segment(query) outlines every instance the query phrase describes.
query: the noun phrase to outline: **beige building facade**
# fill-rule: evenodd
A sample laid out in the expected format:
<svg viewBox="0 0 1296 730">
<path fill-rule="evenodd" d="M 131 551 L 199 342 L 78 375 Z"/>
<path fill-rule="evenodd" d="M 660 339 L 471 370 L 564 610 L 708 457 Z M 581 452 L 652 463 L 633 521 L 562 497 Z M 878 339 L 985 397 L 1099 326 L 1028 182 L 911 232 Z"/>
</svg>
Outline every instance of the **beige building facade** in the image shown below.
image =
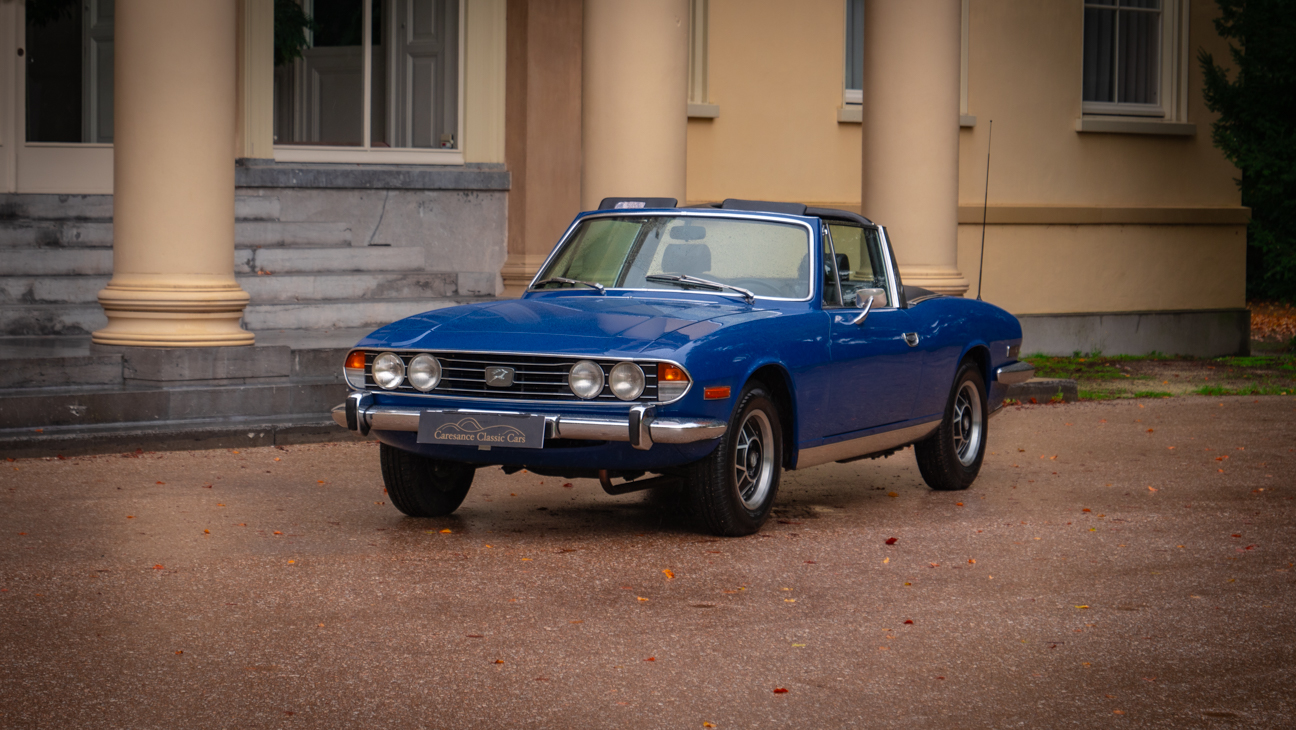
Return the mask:
<svg viewBox="0 0 1296 730">
<path fill-rule="evenodd" d="M 1213 146 L 1195 56 L 1199 47 L 1226 58 L 1211 0 L 805 0 L 302 0 L 319 24 L 295 58 L 275 54 L 273 1 L 91 0 L 62 15 L 45 12 L 52 3 L 0 0 L 0 191 L 5 201 L 8 271 L 0 275 L 0 335 L 94 334 L 96 342 L 126 346 L 247 344 L 263 329 L 366 328 L 428 308 L 520 292 L 575 213 L 613 195 L 667 196 L 689 205 L 737 198 L 796 201 L 852 209 L 889 227 L 906 282 L 998 304 L 1023 319 L 1027 351 L 1230 353 L 1246 348 L 1245 223 L 1233 168 Z M 75 49 L 78 63 L 51 63 L 59 49 Z M 988 199 L 982 268 L 982 201 Z"/>
</svg>

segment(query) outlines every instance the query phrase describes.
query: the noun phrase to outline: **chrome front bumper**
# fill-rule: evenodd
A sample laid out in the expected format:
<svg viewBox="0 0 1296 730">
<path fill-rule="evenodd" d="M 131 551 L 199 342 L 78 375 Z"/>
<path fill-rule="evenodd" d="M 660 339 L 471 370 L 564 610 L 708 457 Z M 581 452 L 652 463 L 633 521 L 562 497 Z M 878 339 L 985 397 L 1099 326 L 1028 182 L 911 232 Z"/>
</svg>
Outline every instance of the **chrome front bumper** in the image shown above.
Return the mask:
<svg viewBox="0 0 1296 730">
<path fill-rule="evenodd" d="M 601 417 L 543 414 L 546 422 L 546 439 L 563 438 L 567 439 L 629 442 L 635 449 L 648 450 L 656 443 L 681 444 L 720 438 L 728 428 L 725 422 L 716 420 L 657 417 L 655 405 L 633 405 L 625 418 L 610 416 Z M 352 392 L 344 403 L 331 410 L 334 421 L 345 428 L 366 436 L 371 430 L 418 432 L 421 412 L 474 414 L 517 414 L 523 411 L 484 409 L 435 409 L 374 405 L 368 393 Z"/>
<path fill-rule="evenodd" d="M 1027 362 L 1020 361 L 1015 363 L 998 368 L 995 372 L 996 380 L 1006 385 L 1013 385 L 1026 382 L 1034 377 L 1035 367 Z"/>
</svg>

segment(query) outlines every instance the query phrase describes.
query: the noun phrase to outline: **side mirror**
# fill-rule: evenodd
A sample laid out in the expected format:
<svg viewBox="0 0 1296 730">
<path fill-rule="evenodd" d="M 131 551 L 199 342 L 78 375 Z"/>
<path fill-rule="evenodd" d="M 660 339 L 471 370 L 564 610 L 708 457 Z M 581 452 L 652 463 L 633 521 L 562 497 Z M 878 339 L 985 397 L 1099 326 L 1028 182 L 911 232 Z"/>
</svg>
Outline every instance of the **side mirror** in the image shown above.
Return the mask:
<svg viewBox="0 0 1296 730">
<path fill-rule="evenodd" d="M 878 288 L 859 288 L 854 293 L 854 306 L 861 309 L 865 308 L 869 301 L 873 299 L 873 304 L 885 303 L 887 297 L 885 290 Z"/>
</svg>

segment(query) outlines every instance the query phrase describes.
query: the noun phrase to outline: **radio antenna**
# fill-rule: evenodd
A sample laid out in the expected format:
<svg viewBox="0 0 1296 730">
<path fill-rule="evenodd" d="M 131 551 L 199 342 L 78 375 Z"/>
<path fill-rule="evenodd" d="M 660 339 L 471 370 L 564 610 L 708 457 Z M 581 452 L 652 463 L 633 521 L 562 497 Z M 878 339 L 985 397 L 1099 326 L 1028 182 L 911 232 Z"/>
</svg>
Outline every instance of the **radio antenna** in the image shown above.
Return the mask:
<svg viewBox="0 0 1296 730">
<path fill-rule="evenodd" d="M 978 276 L 978 286 L 977 301 L 981 300 L 982 283 L 984 267 L 985 235 L 986 231 L 986 222 L 988 207 L 988 186 L 990 166 L 990 156 L 992 140 L 993 126 L 992 118 L 989 122 L 989 130 L 987 148 L 987 161 L 984 197 L 983 206 L 983 219 L 980 256 L 980 262 Z"/>
</svg>

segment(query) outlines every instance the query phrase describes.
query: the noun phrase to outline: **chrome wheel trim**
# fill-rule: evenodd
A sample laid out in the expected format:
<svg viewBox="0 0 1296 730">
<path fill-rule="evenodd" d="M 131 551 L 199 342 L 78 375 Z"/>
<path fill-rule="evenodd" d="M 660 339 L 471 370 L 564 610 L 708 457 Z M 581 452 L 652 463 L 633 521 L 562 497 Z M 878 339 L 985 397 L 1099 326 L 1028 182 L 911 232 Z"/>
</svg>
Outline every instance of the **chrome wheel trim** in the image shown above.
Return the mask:
<svg viewBox="0 0 1296 730">
<path fill-rule="evenodd" d="M 959 462 L 966 467 L 971 466 L 976 460 L 984 433 L 982 400 L 979 391 L 973 382 L 965 381 L 960 387 L 955 397 L 952 418 L 952 429 L 953 443 Z"/>
<path fill-rule="evenodd" d="M 751 512 L 761 509 L 773 483 L 775 470 L 774 455 L 773 430 L 767 415 L 760 409 L 749 412 L 738 430 L 737 441 L 732 466 L 734 483 L 743 506 Z"/>
</svg>

